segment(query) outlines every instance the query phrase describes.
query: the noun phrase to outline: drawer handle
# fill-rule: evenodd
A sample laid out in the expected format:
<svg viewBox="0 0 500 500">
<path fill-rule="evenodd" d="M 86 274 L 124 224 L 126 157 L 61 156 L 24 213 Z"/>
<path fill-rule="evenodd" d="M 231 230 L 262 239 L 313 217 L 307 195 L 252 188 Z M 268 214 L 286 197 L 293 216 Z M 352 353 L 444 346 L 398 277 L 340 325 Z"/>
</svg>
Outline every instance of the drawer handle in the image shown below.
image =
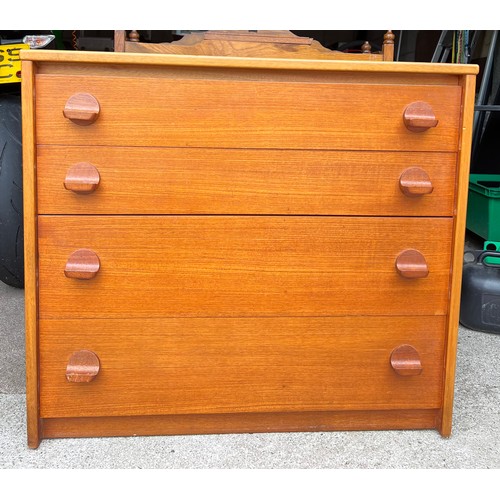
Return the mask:
<svg viewBox="0 0 500 500">
<path fill-rule="evenodd" d="M 416 197 L 432 193 L 433 191 L 433 185 L 426 171 L 418 167 L 410 167 L 401 174 L 399 181 L 400 188 L 404 195 L 410 197 Z"/>
<path fill-rule="evenodd" d="M 419 251 L 412 249 L 407 249 L 398 255 L 395 263 L 397 271 L 402 277 L 411 279 L 424 278 L 428 276 L 429 272 L 428 266 L 425 258 Z"/>
<path fill-rule="evenodd" d="M 404 123 L 407 129 L 413 132 L 423 132 L 438 125 L 438 121 L 430 104 L 422 101 L 417 101 L 408 105 L 405 110 L 403 116 Z"/>
<path fill-rule="evenodd" d="M 100 110 L 100 106 L 98 100 L 93 95 L 86 93 L 78 93 L 73 95 L 67 100 L 63 111 L 63 115 L 77 125 L 89 125 L 95 122 L 99 116 Z"/>
<path fill-rule="evenodd" d="M 91 250 L 85 249 L 78 249 L 70 255 L 66 263 L 64 273 L 66 277 L 75 279 L 88 280 L 94 278 L 100 270 L 100 260 L 96 253 Z"/>
<path fill-rule="evenodd" d="M 413 346 L 405 344 L 398 347 L 393 350 L 390 357 L 390 362 L 392 367 L 397 374 L 403 376 L 411 376 L 420 375 L 422 372 L 422 366 L 420 356 L 417 350 Z"/>
<path fill-rule="evenodd" d="M 87 194 L 96 190 L 99 185 L 100 179 L 100 174 L 96 167 L 90 163 L 84 162 L 80 162 L 70 167 L 66 175 L 64 182 L 64 187 L 69 190 L 79 194 Z"/>
<path fill-rule="evenodd" d="M 66 378 L 68 382 L 79 383 L 87 383 L 92 381 L 98 375 L 100 368 L 100 363 L 99 359 L 95 353 L 89 350 L 79 350 L 72 354 L 68 362 L 66 369 Z"/>
</svg>

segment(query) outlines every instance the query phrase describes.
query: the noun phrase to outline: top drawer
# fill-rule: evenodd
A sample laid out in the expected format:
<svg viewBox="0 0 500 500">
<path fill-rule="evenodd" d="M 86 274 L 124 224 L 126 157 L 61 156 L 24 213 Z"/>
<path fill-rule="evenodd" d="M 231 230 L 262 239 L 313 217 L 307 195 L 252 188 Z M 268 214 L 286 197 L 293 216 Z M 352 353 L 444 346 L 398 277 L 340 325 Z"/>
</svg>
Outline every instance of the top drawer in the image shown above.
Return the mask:
<svg viewBox="0 0 500 500">
<path fill-rule="evenodd" d="M 36 139 L 38 144 L 104 145 L 243 148 L 444 151 L 456 151 L 458 142 L 461 90 L 459 86 L 433 85 L 395 85 L 328 83 L 175 79 L 152 77 L 79 76 L 41 74 L 36 77 Z M 98 118 L 90 125 L 76 124 L 62 114 L 68 101 L 74 94 L 90 94 L 98 103 Z M 403 116 L 409 104 L 422 101 L 429 104 L 438 122 L 437 126 L 421 132 L 410 131 L 405 125 Z M 73 116 L 79 116 L 79 104 L 72 108 Z"/>
</svg>

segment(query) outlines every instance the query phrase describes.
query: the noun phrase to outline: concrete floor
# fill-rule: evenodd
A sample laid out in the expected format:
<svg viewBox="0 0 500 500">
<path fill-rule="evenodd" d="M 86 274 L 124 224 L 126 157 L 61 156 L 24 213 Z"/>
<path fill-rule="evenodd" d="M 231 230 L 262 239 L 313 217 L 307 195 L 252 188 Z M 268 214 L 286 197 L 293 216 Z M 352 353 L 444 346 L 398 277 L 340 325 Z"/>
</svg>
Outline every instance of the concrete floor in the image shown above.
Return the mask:
<svg viewBox="0 0 500 500">
<path fill-rule="evenodd" d="M 112 469 L 116 468 L 183 469 L 392 469 L 430 469 L 434 468 L 467 469 L 500 469 L 500 335 L 476 332 L 460 327 L 459 336 L 453 436 L 445 440 L 435 431 L 320 432 L 316 433 L 280 433 L 260 434 L 72 439 L 44 440 L 37 450 L 27 449 L 25 427 L 24 298 L 23 290 L 13 289 L 0 282 L 0 469 L 36 468 L 53 469 Z"/>
</svg>

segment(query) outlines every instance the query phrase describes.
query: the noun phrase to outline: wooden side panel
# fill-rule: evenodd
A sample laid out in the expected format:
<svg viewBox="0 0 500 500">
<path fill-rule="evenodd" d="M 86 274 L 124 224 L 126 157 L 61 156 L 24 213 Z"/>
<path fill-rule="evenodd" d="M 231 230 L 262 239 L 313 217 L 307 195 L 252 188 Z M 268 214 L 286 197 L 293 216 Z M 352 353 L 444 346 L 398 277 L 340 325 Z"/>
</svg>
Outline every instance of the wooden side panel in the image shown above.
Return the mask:
<svg viewBox="0 0 500 500">
<path fill-rule="evenodd" d="M 158 146 L 187 147 L 321 149 L 441 151 L 456 151 L 460 113 L 460 86 L 423 86 L 320 84 L 269 82 L 174 80 L 119 77 L 99 78 L 87 76 L 38 75 L 37 80 L 37 143 L 44 144 Z M 91 94 L 99 101 L 101 112 L 96 122 L 88 126 L 77 125 L 62 116 L 66 101 L 73 95 L 81 92 Z M 403 114 L 406 107 L 414 101 L 427 101 L 440 121 L 437 127 L 422 133 L 409 132 L 403 122 Z"/>
<path fill-rule="evenodd" d="M 438 218 L 270 217 L 187 216 L 183 217 L 91 217 L 39 216 L 40 288 L 40 318 L 89 318 L 183 316 L 307 316 L 403 314 L 430 315 L 447 313 L 452 219 Z M 96 277 L 89 280 L 69 279 L 63 273 L 69 255 L 79 248 L 88 248 L 99 256 L 100 270 Z M 395 267 L 396 257 L 406 248 L 413 248 L 424 254 L 429 270 L 428 278 L 410 279 L 401 277 Z"/>
<path fill-rule="evenodd" d="M 40 146 L 38 150 L 38 204 L 40 213 L 47 214 L 284 214 L 408 215 L 449 216 L 453 215 L 456 154 L 308 151 L 254 150 L 139 148 L 119 148 Z M 100 173 L 99 187 L 89 195 L 79 195 L 64 188 L 64 181 L 70 167 L 82 162 L 91 163 Z M 415 197 L 405 196 L 399 186 L 399 180 L 403 172 L 416 165 L 428 173 L 433 189 L 431 194 Z"/>
<path fill-rule="evenodd" d="M 469 181 L 469 173 L 475 97 L 475 76 L 463 76 L 463 113 L 461 127 L 461 138 L 459 156 L 459 174 L 456 185 L 457 196 L 456 211 L 452 252 L 452 272 L 450 290 L 450 308 L 448 324 L 448 333 L 445 366 L 444 400 L 442 413 L 440 417 L 440 431 L 442 435 L 447 436 L 451 434 L 455 380 L 456 358 L 457 347 L 463 262 Z"/>
<path fill-rule="evenodd" d="M 328 318 L 190 318 L 186 319 L 46 320 L 40 322 L 40 344 L 42 372 L 40 382 L 42 417 L 97 416 L 297 411 L 411 409 L 438 408 L 441 403 L 445 316 L 415 318 L 401 317 L 350 317 Z M 91 383 L 69 383 L 65 378 L 66 365 L 72 353 L 82 348 L 94 352 L 100 360 L 100 372 Z M 411 344 L 420 354 L 423 370 L 418 376 L 400 376 L 390 365 L 391 352 L 402 344 Z"/>
<path fill-rule="evenodd" d="M 41 438 L 39 414 L 38 370 L 38 302 L 37 279 L 38 270 L 37 261 L 37 230 L 36 151 L 34 135 L 34 122 L 35 118 L 34 99 L 34 81 L 36 69 L 31 61 L 22 61 L 22 130 L 23 152 L 23 224 L 24 228 L 25 304 L 26 377 L 26 393 L 28 446 L 35 449 L 39 444 Z"/>
</svg>

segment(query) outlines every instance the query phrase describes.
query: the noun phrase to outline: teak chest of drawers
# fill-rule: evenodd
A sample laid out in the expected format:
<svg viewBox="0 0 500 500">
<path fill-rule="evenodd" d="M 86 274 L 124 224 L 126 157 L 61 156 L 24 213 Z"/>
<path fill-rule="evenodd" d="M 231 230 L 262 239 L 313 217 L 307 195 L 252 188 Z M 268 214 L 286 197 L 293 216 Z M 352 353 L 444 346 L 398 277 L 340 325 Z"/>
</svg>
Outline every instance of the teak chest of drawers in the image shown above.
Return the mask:
<svg viewBox="0 0 500 500">
<path fill-rule="evenodd" d="M 436 428 L 446 437 L 451 431 L 457 329 L 476 66 L 454 65 L 84 53 L 30 51 L 23 54 L 23 86 L 28 442 L 32 448 L 48 437 L 316 430 Z"/>
</svg>

